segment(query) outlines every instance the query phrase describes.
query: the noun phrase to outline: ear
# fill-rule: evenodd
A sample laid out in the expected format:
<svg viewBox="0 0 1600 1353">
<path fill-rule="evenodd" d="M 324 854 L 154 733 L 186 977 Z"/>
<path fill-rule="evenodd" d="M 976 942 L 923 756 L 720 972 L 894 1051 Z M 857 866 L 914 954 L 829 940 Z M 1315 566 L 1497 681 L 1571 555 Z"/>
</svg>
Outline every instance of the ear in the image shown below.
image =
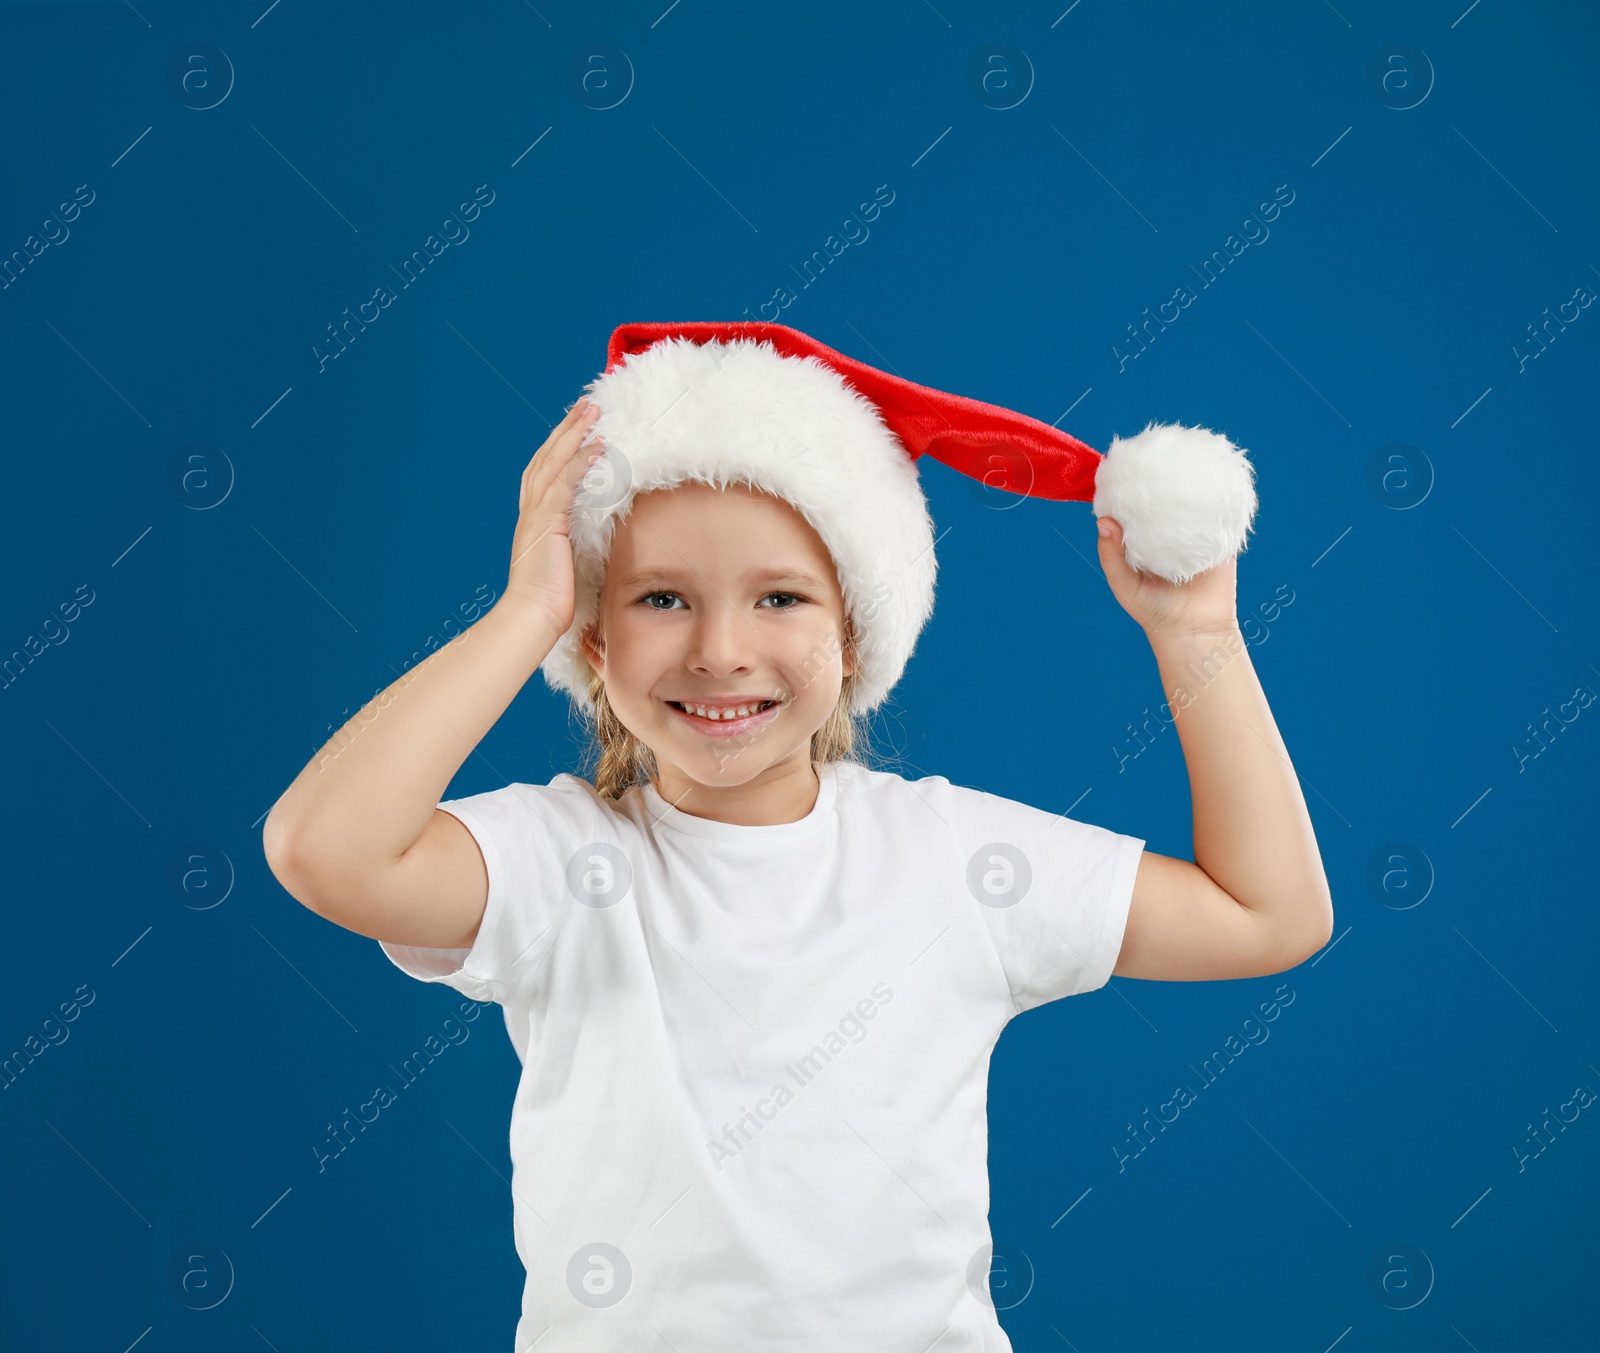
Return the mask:
<svg viewBox="0 0 1600 1353">
<path fill-rule="evenodd" d="M 604 637 L 598 637 L 596 626 L 592 625 L 582 632 L 579 637 L 579 645 L 594 671 L 603 678 L 604 674 Z"/>
</svg>

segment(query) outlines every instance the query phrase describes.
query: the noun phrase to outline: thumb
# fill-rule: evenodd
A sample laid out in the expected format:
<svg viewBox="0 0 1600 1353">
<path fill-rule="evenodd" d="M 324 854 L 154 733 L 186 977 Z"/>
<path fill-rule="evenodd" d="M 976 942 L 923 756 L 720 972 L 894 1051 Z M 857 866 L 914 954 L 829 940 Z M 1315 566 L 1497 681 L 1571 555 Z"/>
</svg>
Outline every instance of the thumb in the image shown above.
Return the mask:
<svg viewBox="0 0 1600 1353">
<path fill-rule="evenodd" d="M 1110 571 L 1113 566 L 1126 567 L 1123 533 L 1120 522 L 1109 516 L 1097 518 L 1098 546 L 1103 565 Z"/>
<path fill-rule="evenodd" d="M 1139 586 L 1139 575 L 1127 560 L 1124 535 L 1121 523 L 1114 518 L 1104 517 L 1098 519 L 1098 552 L 1103 571 L 1108 583 L 1119 596 Z"/>
</svg>

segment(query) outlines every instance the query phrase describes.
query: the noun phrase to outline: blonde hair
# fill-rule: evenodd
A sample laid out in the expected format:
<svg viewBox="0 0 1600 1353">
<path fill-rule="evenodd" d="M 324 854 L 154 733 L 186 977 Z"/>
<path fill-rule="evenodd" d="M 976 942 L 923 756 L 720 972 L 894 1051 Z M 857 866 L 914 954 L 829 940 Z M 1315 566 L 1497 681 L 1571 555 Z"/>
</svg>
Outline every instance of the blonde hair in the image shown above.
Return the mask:
<svg viewBox="0 0 1600 1353">
<path fill-rule="evenodd" d="M 582 773 L 603 797 L 617 800 L 633 787 L 653 782 L 659 772 L 653 751 L 624 726 L 609 703 L 604 680 L 588 665 L 587 692 L 595 708 Z M 859 676 L 854 671 L 843 679 L 839 700 L 824 724 L 811 736 L 811 760 L 825 763 L 843 761 L 866 764 L 857 747 L 868 751 L 865 720 L 851 715 L 850 711 Z M 854 637 L 853 623 L 847 625 L 846 652 L 853 650 Z"/>
</svg>

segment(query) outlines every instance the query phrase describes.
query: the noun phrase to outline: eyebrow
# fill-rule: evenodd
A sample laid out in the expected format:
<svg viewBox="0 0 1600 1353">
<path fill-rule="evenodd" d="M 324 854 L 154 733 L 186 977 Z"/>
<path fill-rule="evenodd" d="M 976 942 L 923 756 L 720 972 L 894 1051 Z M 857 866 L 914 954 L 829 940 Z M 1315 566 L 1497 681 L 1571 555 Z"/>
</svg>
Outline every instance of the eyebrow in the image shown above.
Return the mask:
<svg viewBox="0 0 1600 1353">
<path fill-rule="evenodd" d="M 819 590 L 825 588 L 825 583 L 804 570 L 779 567 L 766 567 L 747 569 L 743 576 L 744 581 L 780 582 L 796 582 Z M 618 586 L 632 588 L 648 583 L 674 582 L 687 577 L 699 577 L 693 570 L 663 567 L 637 571 L 619 580 Z"/>
</svg>

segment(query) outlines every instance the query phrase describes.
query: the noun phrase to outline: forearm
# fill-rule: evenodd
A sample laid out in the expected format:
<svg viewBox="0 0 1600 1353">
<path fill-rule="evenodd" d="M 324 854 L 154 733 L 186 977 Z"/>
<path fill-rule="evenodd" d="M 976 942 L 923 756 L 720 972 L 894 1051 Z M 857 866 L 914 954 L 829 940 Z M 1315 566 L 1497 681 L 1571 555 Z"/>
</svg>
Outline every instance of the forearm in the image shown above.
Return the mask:
<svg viewBox="0 0 1600 1353">
<path fill-rule="evenodd" d="M 1320 937 L 1333 924 L 1331 895 L 1304 796 L 1253 665 L 1244 637 L 1236 630 L 1182 636 L 1149 635 L 1188 768 L 1192 802 L 1194 861 L 1228 894 L 1286 936 Z"/>
<path fill-rule="evenodd" d="M 276 803 L 265 824 L 263 841 L 267 856 L 304 862 L 330 858 L 379 864 L 394 862 L 419 838 L 457 770 L 546 657 L 559 636 L 544 614 L 507 595 L 473 626 L 373 698 L 309 762 Z"/>
</svg>

